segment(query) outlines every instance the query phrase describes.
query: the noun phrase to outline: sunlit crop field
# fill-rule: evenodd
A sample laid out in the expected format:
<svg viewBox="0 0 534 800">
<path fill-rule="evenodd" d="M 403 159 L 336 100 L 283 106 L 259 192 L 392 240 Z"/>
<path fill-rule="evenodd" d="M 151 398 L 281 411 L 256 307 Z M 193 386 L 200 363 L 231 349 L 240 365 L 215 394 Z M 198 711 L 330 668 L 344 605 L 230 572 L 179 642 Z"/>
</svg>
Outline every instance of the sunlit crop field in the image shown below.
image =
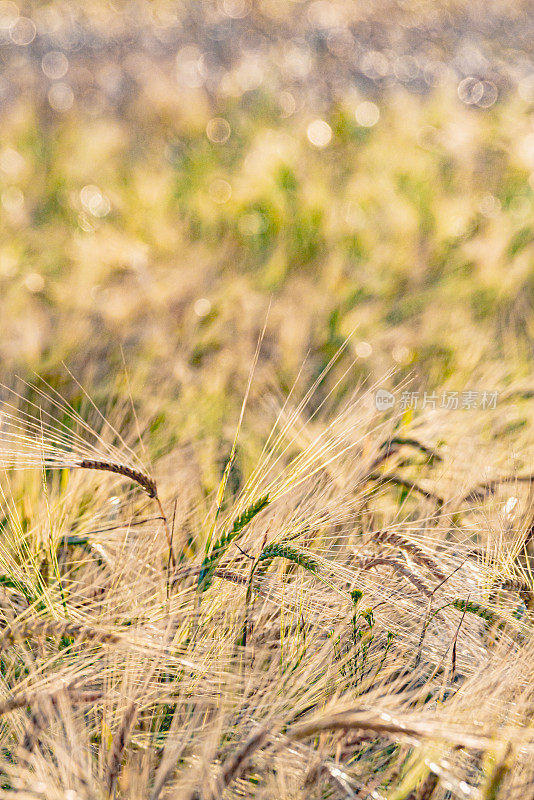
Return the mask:
<svg viewBox="0 0 534 800">
<path fill-rule="evenodd" d="M 0 797 L 73 800 L 103 798 L 445 800 L 525 800 L 533 796 L 533 544 L 534 14 L 528 2 L 463 3 L 224 0 L 216 2 L 19 3 L 0 1 Z"/>
</svg>

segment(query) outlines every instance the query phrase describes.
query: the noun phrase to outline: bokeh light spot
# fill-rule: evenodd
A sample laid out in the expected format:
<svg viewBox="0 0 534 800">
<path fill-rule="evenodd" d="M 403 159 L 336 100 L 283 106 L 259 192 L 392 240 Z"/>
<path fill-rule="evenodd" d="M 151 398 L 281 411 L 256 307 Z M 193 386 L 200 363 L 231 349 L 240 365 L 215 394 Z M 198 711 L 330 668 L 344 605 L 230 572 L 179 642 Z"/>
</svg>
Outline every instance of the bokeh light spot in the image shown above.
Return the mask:
<svg viewBox="0 0 534 800">
<path fill-rule="evenodd" d="M 0 169 L 7 175 L 17 178 L 24 169 L 26 165 L 26 162 L 24 158 L 18 151 L 11 147 L 7 146 L 0 151 Z"/>
<path fill-rule="evenodd" d="M 380 52 L 375 50 L 372 50 L 365 53 L 362 57 L 360 64 L 360 68 L 363 74 L 374 80 L 381 78 L 387 75 L 389 71 L 389 63 L 387 57 Z"/>
<path fill-rule="evenodd" d="M 307 132 L 307 136 L 311 144 L 319 148 L 325 147 L 330 143 L 332 136 L 332 130 L 329 124 L 325 121 L 321 119 L 315 119 L 308 125 Z"/>
<path fill-rule="evenodd" d="M 62 112 L 68 111 L 73 106 L 74 100 L 74 94 L 72 88 L 67 84 L 62 82 L 58 82 L 51 87 L 48 93 L 48 100 L 50 105 L 54 110 Z"/>
<path fill-rule="evenodd" d="M 523 138 L 519 144 L 519 154 L 522 159 L 531 169 L 534 168 L 534 133 L 529 133 Z"/>
<path fill-rule="evenodd" d="M 467 105 L 473 105 L 482 108 L 489 108 L 495 103 L 498 97 L 498 90 L 496 86 L 492 81 L 484 80 L 480 80 L 472 75 L 464 79 L 459 83 L 457 91 L 459 99 Z"/>
<path fill-rule="evenodd" d="M 256 236 L 262 233 L 265 229 L 266 225 L 265 220 L 262 214 L 258 212 L 251 212 L 242 215 L 238 222 L 239 231 L 246 236 Z"/>
<path fill-rule="evenodd" d="M 37 293 L 41 292 L 44 288 L 45 284 L 44 278 L 39 273 L 35 272 L 31 272 L 24 278 L 24 283 L 27 289 L 31 293 Z"/>
<path fill-rule="evenodd" d="M 12 187 L 7 188 L 2 192 L 1 199 L 2 205 L 7 212 L 14 214 L 16 214 L 21 211 L 24 205 L 24 195 L 19 187 L 12 186 Z"/>
<path fill-rule="evenodd" d="M 209 196 L 216 204 L 224 204 L 231 198 L 232 192 L 230 184 L 224 179 L 217 178 L 210 183 L 209 190 Z"/>
<path fill-rule="evenodd" d="M 295 98 L 291 93 L 286 91 L 282 91 L 278 97 L 278 101 L 280 108 L 281 112 L 280 114 L 282 118 L 286 118 L 292 115 L 295 111 L 297 106 Z"/>
<path fill-rule="evenodd" d="M 109 200 L 96 185 L 85 185 L 80 192 L 80 199 L 85 209 L 95 217 L 100 218 L 105 217 L 111 211 L 111 205 Z"/>
<path fill-rule="evenodd" d="M 41 63 L 42 70 L 46 77 L 52 80 L 59 80 L 64 77 L 68 70 L 69 64 L 67 57 L 60 51 L 48 51 L 43 57 Z"/>
<path fill-rule="evenodd" d="M 235 19 L 240 19 L 248 15 L 250 8 L 248 0 L 222 0 L 220 6 L 224 14 L 229 17 Z"/>
<path fill-rule="evenodd" d="M 35 24 L 30 18 L 20 16 L 14 21 L 10 28 L 10 37 L 14 44 L 21 46 L 29 45 L 34 39 L 36 35 L 36 28 Z"/>
<path fill-rule="evenodd" d="M 359 126 L 366 127 L 372 127 L 379 121 L 380 113 L 378 106 L 374 103 L 370 101 L 364 101 L 359 103 L 355 111 L 355 119 Z"/>
<path fill-rule="evenodd" d="M 0 4 L 0 30 L 9 30 L 19 16 L 19 11 L 18 7 L 15 3 L 8 0 L 3 0 Z"/>
<path fill-rule="evenodd" d="M 518 84 L 518 92 L 521 98 L 527 102 L 534 102 L 534 72 L 524 77 Z"/>
<path fill-rule="evenodd" d="M 202 297 L 197 300 L 194 304 L 194 313 L 200 318 L 204 318 L 210 313 L 212 306 L 211 302 L 208 298 Z"/>
<path fill-rule="evenodd" d="M 179 50 L 176 59 L 177 80 L 189 88 L 198 88 L 202 86 L 204 81 L 202 73 L 203 63 L 201 60 L 201 51 L 194 45 L 186 45 Z"/>
<path fill-rule="evenodd" d="M 369 358 L 371 356 L 373 349 L 369 343 L 365 341 L 359 341 L 355 347 L 355 351 L 358 356 L 363 359 Z"/>
<path fill-rule="evenodd" d="M 478 207 L 481 214 L 488 218 L 496 217 L 499 212 L 501 207 L 501 202 L 493 195 L 487 192 L 481 199 Z"/>
<path fill-rule="evenodd" d="M 393 347 L 392 353 L 392 357 L 395 362 L 400 365 L 404 365 L 409 363 L 411 358 L 411 354 L 409 348 L 403 345 Z"/>
<path fill-rule="evenodd" d="M 227 142 L 231 134 L 231 127 L 225 118 L 216 117 L 209 120 L 206 127 L 206 134 L 209 140 L 214 143 L 221 144 Z"/>
</svg>

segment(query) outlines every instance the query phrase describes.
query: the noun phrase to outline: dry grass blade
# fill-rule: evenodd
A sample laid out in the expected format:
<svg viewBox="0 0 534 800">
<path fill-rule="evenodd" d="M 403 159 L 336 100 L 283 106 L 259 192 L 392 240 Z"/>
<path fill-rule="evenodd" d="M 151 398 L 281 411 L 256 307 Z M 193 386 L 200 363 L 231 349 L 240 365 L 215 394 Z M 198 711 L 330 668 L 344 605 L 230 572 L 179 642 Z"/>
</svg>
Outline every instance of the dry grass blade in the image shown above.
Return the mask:
<svg viewBox="0 0 534 800">
<path fill-rule="evenodd" d="M 347 711 L 330 714 L 326 713 L 316 719 L 308 722 L 296 723 L 286 734 L 291 738 L 297 740 L 305 739 L 322 732 L 340 730 L 346 731 L 355 729 L 371 731 L 379 735 L 391 735 L 395 737 L 412 737 L 416 739 L 423 739 L 428 738 L 441 739 L 452 744 L 476 750 L 483 751 L 489 747 L 493 738 L 488 734 L 472 733 L 462 728 L 449 726 L 423 720 L 407 722 L 401 720 L 395 721 L 389 714 L 383 713 L 378 717 L 361 711 Z"/>
</svg>

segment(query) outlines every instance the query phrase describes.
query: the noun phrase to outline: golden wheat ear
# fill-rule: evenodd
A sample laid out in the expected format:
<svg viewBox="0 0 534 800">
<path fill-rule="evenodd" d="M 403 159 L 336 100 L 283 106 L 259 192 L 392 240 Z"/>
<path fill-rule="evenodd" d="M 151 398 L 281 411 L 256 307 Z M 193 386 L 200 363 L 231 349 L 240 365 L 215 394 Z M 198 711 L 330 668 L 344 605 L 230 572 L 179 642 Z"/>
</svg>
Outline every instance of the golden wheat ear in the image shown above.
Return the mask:
<svg viewBox="0 0 534 800">
<path fill-rule="evenodd" d="M 46 393 L 31 384 L 24 384 L 36 392 L 43 406 L 28 400 L 21 395 L 5 386 L 0 386 L 9 399 L 4 399 L 0 406 L 0 467 L 12 469 L 45 467 L 51 469 L 76 468 L 110 472 L 126 477 L 141 487 L 148 497 L 156 501 L 162 520 L 169 549 L 169 564 L 174 568 L 176 563 L 169 526 L 158 492 L 156 481 L 148 474 L 136 455 L 117 430 L 106 421 L 106 428 L 122 446 L 117 447 L 96 431 L 56 392 Z M 70 426 L 60 421 L 61 417 L 67 417 Z M 44 407 L 51 405 L 51 411 Z"/>
<path fill-rule="evenodd" d="M 121 475 L 128 478 L 139 485 L 145 491 L 149 498 L 154 499 L 158 506 L 165 531 L 167 542 L 169 549 L 169 565 L 173 567 L 177 566 L 172 544 L 172 536 L 163 507 L 158 495 L 157 485 L 154 479 L 142 471 L 132 468 L 127 465 L 104 460 L 88 459 L 82 459 L 79 464 L 75 465 L 79 468 L 106 471 Z"/>
<path fill-rule="evenodd" d="M 122 475 L 128 478 L 142 487 L 142 488 L 152 500 L 158 497 L 157 486 L 155 480 L 143 472 L 140 471 L 123 464 L 117 464 L 110 461 L 91 459 L 82 459 L 78 465 L 79 468 L 106 471 Z"/>
</svg>

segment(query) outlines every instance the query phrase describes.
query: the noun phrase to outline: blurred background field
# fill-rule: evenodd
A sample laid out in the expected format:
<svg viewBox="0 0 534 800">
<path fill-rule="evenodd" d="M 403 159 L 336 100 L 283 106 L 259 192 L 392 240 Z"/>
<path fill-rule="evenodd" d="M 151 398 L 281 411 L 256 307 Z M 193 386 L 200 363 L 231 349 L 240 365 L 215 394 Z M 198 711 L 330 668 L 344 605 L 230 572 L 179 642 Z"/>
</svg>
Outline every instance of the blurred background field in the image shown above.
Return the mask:
<svg viewBox="0 0 534 800">
<path fill-rule="evenodd" d="M 251 402 L 269 385 L 288 388 L 305 360 L 305 379 L 316 377 L 349 334 L 353 334 L 341 362 L 354 361 L 352 383 L 380 380 L 391 389 L 409 379 L 413 389 L 468 388 L 478 370 L 491 377 L 478 389 L 495 389 L 528 377 L 532 360 L 534 265 L 534 17 L 527 2 L 300 2 L 221 0 L 217 2 L 19 3 L 3 0 L 0 4 L 0 271 L 1 359 L 3 376 L 39 374 L 61 390 L 73 394 L 62 362 L 89 388 L 97 404 L 124 390 L 125 363 L 132 395 L 164 430 L 221 441 L 228 419 L 233 427 L 260 331 L 268 320 Z"/>
</svg>

